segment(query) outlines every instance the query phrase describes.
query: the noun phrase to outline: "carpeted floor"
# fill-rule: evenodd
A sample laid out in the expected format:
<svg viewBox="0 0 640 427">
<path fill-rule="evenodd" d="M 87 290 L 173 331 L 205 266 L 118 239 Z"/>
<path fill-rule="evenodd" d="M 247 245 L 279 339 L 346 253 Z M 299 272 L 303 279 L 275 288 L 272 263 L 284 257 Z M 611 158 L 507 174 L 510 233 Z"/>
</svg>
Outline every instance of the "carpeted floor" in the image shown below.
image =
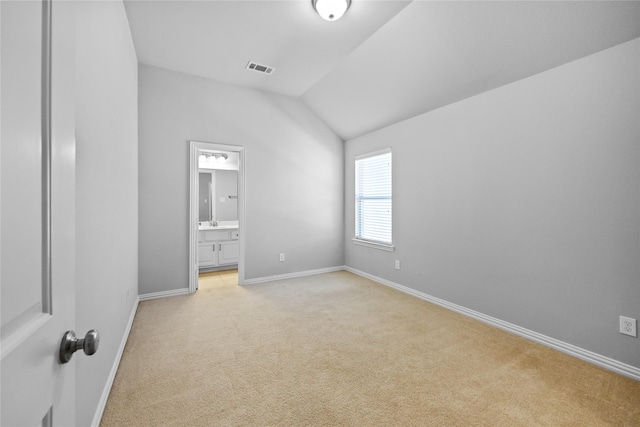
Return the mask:
<svg viewBox="0 0 640 427">
<path fill-rule="evenodd" d="M 197 294 L 141 302 L 101 423 L 102 427 L 117 426 L 640 426 L 640 383 L 344 271 L 243 287 L 237 286 L 236 271 L 202 275 Z"/>
</svg>

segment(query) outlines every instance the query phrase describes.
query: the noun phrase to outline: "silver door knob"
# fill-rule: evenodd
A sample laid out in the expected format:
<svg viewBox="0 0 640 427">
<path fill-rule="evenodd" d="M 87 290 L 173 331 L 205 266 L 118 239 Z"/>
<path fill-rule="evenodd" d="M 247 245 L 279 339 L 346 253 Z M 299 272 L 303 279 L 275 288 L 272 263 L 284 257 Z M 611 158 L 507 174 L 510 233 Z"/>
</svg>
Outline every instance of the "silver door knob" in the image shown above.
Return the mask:
<svg viewBox="0 0 640 427">
<path fill-rule="evenodd" d="M 64 364 L 70 361 L 74 352 L 81 349 L 87 355 L 92 355 L 97 352 L 100 340 L 98 331 L 91 329 L 93 330 L 88 331 L 84 338 L 77 339 L 74 330 L 67 331 L 62 338 L 59 355 L 60 363 Z"/>
</svg>

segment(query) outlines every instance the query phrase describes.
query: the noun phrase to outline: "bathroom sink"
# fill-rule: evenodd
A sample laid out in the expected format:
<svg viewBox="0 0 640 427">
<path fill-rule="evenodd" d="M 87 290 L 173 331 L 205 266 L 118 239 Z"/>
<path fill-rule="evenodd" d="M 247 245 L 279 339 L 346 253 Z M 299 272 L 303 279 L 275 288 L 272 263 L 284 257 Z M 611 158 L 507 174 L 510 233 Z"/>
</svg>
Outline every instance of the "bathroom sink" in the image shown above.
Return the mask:
<svg viewBox="0 0 640 427">
<path fill-rule="evenodd" d="M 218 221 L 217 225 L 214 226 L 210 225 L 199 225 L 199 230 L 213 230 L 230 229 L 234 229 L 238 228 L 238 222 L 236 221 Z"/>
</svg>

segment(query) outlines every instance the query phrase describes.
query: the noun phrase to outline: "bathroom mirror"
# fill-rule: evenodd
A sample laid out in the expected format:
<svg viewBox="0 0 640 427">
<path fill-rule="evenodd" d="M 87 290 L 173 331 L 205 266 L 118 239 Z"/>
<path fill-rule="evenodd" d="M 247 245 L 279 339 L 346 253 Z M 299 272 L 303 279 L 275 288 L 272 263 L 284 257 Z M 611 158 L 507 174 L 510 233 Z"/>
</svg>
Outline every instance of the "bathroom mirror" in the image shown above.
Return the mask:
<svg viewBox="0 0 640 427">
<path fill-rule="evenodd" d="M 198 192 L 199 202 L 199 222 L 210 221 L 212 220 L 211 198 L 212 176 L 212 172 L 206 171 L 208 172 L 199 172 L 199 188 Z"/>
<path fill-rule="evenodd" d="M 238 205 L 237 201 L 238 177 L 238 170 L 203 170 L 201 169 L 199 173 L 199 221 L 229 221 L 238 219 Z"/>
</svg>

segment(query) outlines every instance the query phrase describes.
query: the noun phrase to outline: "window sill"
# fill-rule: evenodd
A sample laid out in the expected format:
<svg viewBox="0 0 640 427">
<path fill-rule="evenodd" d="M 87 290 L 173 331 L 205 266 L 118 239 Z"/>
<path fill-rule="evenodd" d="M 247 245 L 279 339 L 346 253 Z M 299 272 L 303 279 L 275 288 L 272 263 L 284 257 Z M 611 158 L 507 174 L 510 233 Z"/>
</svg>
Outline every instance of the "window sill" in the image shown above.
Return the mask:
<svg viewBox="0 0 640 427">
<path fill-rule="evenodd" d="M 352 242 L 357 245 L 368 247 L 376 249 L 385 251 L 392 252 L 395 250 L 395 246 L 388 244 L 372 242 L 372 241 L 363 240 L 355 238 L 351 238 Z"/>
</svg>

